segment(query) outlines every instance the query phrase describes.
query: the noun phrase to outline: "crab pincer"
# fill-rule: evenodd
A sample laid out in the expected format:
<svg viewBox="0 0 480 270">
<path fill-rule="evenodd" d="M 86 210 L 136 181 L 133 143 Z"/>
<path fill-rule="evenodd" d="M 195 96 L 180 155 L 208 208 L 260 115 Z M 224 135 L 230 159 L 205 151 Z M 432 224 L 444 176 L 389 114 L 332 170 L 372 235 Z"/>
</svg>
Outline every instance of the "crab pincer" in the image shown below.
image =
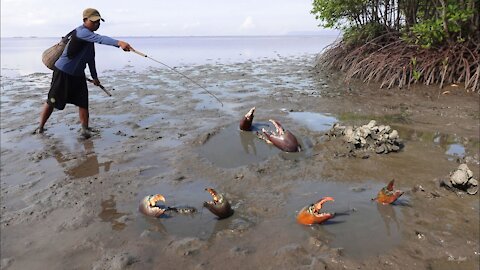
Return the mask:
<svg viewBox="0 0 480 270">
<path fill-rule="evenodd" d="M 139 211 L 144 214 L 148 216 L 159 217 L 168 209 L 163 206 L 159 205 L 156 204 L 160 201 L 166 202 L 164 196 L 160 194 L 155 194 L 157 195 L 151 195 L 144 197 L 140 203 L 139 207 Z"/>
<path fill-rule="evenodd" d="M 394 190 L 394 179 L 389 182 L 389 183 L 386 187 L 382 188 L 377 195 L 377 197 L 373 199 L 380 203 L 384 204 L 391 204 L 397 200 L 404 192 L 400 190 Z"/>
<path fill-rule="evenodd" d="M 232 215 L 234 211 L 233 210 L 230 205 L 230 204 L 224 195 L 216 192 L 213 188 L 206 188 L 205 190 L 209 192 L 212 197 L 212 201 L 207 201 L 203 204 L 208 210 L 214 214 L 220 219 L 226 218 Z"/>
<path fill-rule="evenodd" d="M 328 201 L 333 201 L 335 200 L 331 197 L 325 197 L 314 203 L 302 208 L 297 216 L 297 222 L 304 225 L 308 225 L 319 224 L 324 222 L 334 217 L 335 214 L 333 213 L 324 212 L 320 212 L 321 209 L 323 204 Z"/>
<path fill-rule="evenodd" d="M 250 109 L 241 120 L 239 126 L 240 130 L 247 131 L 251 131 L 252 129 L 252 124 L 254 116 L 255 107 L 254 107 Z"/>
<path fill-rule="evenodd" d="M 262 129 L 262 134 L 258 134 L 260 138 L 264 140 L 268 143 L 272 144 L 281 150 L 287 152 L 301 152 L 301 147 L 296 138 L 289 130 L 285 130 L 279 122 L 275 120 L 270 119 L 269 121 L 275 126 L 276 131 L 269 131 L 265 129 Z"/>
</svg>

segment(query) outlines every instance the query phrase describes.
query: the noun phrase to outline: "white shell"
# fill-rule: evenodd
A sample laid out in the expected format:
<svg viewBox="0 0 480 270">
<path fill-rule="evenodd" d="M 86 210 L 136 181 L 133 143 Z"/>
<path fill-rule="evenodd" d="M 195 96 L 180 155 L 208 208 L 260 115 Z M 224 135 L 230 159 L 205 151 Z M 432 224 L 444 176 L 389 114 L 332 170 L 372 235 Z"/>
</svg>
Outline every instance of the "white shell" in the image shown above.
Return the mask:
<svg viewBox="0 0 480 270">
<path fill-rule="evenodd" d="M 375 124 L 377 124 L 375 120 L 371 120 L 366 126 L 370 129 L 371 129 L 377 125 Z"/>
<path fill-rule="evenodd" d="M 450 179 L 453 184 L 462 185 L 468 182 L 468 176 L 466 172 L 462 170 L 457 170 L 453 172 L 453 173 L 450 177 Z"/>
<path fill-rule="evenodd" d="M 398 132 L 397 130 L 392 130 L 392 131 L 389 135 L 389 139 L 394 140 L 398 138 L 399 137 Z"/>
</svg>

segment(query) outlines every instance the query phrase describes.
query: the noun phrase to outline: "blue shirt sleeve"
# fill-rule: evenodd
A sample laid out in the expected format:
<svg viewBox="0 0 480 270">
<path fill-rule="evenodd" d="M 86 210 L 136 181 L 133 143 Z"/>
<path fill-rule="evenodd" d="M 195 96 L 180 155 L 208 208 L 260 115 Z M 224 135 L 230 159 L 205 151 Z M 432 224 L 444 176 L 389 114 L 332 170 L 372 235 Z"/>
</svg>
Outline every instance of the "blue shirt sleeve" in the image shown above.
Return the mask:
<svg viewBox="0 0 480 270">
<path fill-rule="evenodd" d="M 71 75 L 78 76 L 84 76 L 84 70 L 88 64 L 91 76 L 95 79 L 97 79 L 97 74 L 95 62 L 95 56 L 94 43 L 113 46 L 118 47 L 118 40 L 114 39 L 110 37 L 97 34 L 91 31 L 83 25 L 76 28 L 76 36 L 79 38 L 88 42 L 82 50 L 72 59 L 68 58 L 67 54 L 68 44 L 61 56 L 55 64 L 57 68 Z"/>
<path fill-rule="evenodd" d="M 84 27 L 81 27 L 77 28 L 77 37 L 84 40 L 89 42 L 96 43 L 118 47 L 118 40 L 114 39 L 110 37 L 97 34 L 89 30 L 88 28 Z"/>
</svg>

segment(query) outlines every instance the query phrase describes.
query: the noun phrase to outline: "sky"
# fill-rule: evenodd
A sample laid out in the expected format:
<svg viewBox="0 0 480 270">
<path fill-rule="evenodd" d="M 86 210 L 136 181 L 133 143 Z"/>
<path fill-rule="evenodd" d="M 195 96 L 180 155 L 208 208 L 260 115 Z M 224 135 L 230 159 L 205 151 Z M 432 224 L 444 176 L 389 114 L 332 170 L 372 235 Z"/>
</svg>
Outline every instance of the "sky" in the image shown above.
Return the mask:
<svg viewBox="0 0 480 270">
<path fill-rule="evenodd" d="M 302 33 L 313 34 L 324 32 L 318 25 L 319 23 L 310 12 L 313 0 L 175 0 L 143 0 L 139 1 L 125 0 L 85 0 L 81 1 L 65 0 L 1 0 L 1 37 L 55 37 L 63 35 L 82 23 L 82 13 L 84 9 L 90 7 L 98 9 L 101 15 L 105 19 L 97 33 L 114 37 L 137 36 L 213 36 L 236 35 L 282 35 L 294 33 Z"/>
</svg>

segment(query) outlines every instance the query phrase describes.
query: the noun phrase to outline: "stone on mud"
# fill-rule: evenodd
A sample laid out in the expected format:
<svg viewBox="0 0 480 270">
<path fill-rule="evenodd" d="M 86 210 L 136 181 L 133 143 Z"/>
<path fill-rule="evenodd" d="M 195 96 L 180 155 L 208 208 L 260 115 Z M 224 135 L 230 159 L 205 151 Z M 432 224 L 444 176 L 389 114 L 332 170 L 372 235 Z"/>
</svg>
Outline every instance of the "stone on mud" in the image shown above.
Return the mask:
<svg viewBox="0 0 480 270">
<path fill-rule="evenodd" d="M 398 152 L 403 146 L 403 144 L 399 137 L 398 131 L 393 129 L 387 125 L 383 125 L 377 126 L 377 122 L 375 120 L 371 120 L 368 124 L 358 127 L 352 126 L 343 126 L 336 122 L 331 129 L 326 134 L 329 138 L 342 137 L 349 146 L 350 152 L 367 151 L 379 154 L 386 154 L 392 152 Z"/>
<path fill-rule="evenodd" d="M 471 195 L 475 195 L 478 191 L 478 181 L 473 178 L 473 172 L 468 168 L 467 164 L 461 164 L 458 168 L 451 172 L 448 178 L 442 180 L 441 185 L 451 190 L 464 191 Z"/>
</svg>

